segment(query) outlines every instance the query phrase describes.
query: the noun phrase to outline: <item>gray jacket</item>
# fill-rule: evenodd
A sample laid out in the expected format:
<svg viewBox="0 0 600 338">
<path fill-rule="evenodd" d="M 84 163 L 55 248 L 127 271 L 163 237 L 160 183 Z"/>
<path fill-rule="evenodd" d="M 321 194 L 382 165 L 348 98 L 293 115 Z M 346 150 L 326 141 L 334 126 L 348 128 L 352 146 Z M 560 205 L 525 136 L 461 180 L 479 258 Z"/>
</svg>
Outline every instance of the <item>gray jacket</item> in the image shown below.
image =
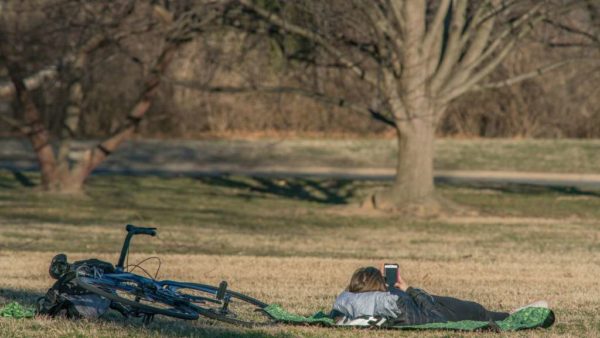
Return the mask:
<svg viewBox="0 0 600 338">
<path fill-rule="evenodd" d="M 397 303 L 399 297 L 388 292 L 375 292 L 353 293 L 345 291 L 338 296 L 334 304 L 333 309 L 343 314 L 345 317 L 356 318 L 367 316 L 379 316 L 389 318 L 397 318 L 400 312 Z"/>
<path fill-rule="evenodd" d="M 436 322 L 446 322 L 447 318 L 440 310 L 433 297 L 422 290 L 410 287 L 405 292 L 394 288 L 389 292 L 375 292 L 353 293 L 345 291 L 338 296 L 333 307 L 333 312 L 337 313 L 349 318 L 372 317 L 383 317 L 395 324 L 405 324 L 409 325 Z"/>
</svg>

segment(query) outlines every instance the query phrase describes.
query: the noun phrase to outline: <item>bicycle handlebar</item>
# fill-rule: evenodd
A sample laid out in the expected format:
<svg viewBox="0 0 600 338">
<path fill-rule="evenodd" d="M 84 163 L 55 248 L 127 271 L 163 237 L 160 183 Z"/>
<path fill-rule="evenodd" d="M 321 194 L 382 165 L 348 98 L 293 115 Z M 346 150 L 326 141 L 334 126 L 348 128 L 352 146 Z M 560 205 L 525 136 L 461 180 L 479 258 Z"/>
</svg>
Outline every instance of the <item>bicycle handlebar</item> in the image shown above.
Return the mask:
<svg viewBox="0 0 600 338">
<path fill-rule="evenodd" d="M 128 253 L 131 239 L 134 235 L 143 234 L 145 235 L 156 236 L 157 232 L 156 233 L 156 228 L 144 227 L 137 227 L 131 224 L 127 224 L 125 228 L 128 233 L 126 236 L 117 265 L 114 267 L 119 271 L 123 271 L 126 257 Z"/>
<path fill-rule="evenodd" d="M 127 224 L 126 226 L 126 230 L 127 232 L 132 234 L 133 235 L 141 234 L 153 236 L 156 236 L 157 232 L 156 233 L 156 228 L 148 227 L 138 227 L 131 224 Z"/>
</svg>

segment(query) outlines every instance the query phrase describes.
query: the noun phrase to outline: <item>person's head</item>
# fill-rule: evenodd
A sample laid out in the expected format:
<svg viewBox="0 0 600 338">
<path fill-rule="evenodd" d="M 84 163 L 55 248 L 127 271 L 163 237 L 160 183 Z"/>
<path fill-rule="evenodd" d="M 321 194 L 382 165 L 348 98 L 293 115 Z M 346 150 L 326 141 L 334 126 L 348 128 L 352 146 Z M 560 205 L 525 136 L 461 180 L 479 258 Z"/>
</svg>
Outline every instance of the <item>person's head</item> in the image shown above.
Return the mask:
<svg viewBox="0 0 600 338">
<path fill-rule="evenodd" d="M 356 293 L 375 291 L 387 291 L 385 280 L 380 270 L 374 267 L 363 267 L 358 269 L 354 272 L 352 276 L 349 284 L 346 291 Z"/>
</svg>

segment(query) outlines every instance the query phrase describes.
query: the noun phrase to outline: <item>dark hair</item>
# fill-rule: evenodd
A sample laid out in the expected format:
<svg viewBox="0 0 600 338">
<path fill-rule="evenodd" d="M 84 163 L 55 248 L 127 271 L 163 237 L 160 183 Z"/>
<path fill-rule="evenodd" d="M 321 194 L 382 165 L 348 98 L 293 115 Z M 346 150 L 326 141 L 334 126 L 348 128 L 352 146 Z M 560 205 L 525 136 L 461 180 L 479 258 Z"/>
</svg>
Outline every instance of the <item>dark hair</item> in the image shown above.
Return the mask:
<svg viewBox="0 0 600 338">
<path fill-rule="evenodd" d="M 387 291 L 385 280 L 380 270 L 374 267 L 363 267 L 358 269 L 354 272 L 352 276 L 349 284 L 346 291 L 356 293 L 375 291 Z"/>
</svg>

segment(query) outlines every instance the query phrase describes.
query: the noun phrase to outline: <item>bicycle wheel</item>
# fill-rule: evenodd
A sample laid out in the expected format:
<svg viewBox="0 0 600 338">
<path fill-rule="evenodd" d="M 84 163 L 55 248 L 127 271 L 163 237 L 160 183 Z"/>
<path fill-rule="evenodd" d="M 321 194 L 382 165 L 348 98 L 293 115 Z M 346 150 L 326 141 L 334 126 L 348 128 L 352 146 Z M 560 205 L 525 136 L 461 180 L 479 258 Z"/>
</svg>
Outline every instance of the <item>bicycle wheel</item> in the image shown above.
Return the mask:
<svg viewBox="0 0 600 338">
<path fill-rule="evenodd" d="M 233 291 L 227 290 L 222 300 L 216 298 L 218 287 L 208 285 L 193 283 L 186 283 L 170 281 L 162 281 L 163 288 L 170 290 L 191 303 L 195 306 L 195 310 L 201 315 L 216 320 L 228 323 L 247 327 L 269 325 L 274 323 L 274 320 L 263 310 L 268 304 L 246 295 Z"/>
<path fill-rule="evenodd" d="M 166 290 L 160 289 L 153 280 L 132 274 L 128 273 L 98 275 L 96 274 L 78 271 L 75 278 L 78 286 L 90 292 L 94 293 L 127 307 L 129 311 L 135 314 L 148 315 L 158 314 L 186 320 L 194 320 L 199 318 L 199 314 L 188 301 Z"/>
</svg>

